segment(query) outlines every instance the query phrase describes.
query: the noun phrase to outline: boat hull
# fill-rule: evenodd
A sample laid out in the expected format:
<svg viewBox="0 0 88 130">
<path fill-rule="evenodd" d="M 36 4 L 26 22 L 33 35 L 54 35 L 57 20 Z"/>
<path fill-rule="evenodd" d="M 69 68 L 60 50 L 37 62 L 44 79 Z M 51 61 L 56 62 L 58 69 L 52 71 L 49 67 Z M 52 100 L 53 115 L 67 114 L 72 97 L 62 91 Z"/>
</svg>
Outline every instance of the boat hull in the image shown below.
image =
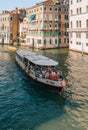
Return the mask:
<svg viewBox="0 0 88 130">
<path fill-rule="evenodd" d="M 40 85 L 44 88 L 53 92 L 58 93 L 56 94 L 63 92 L 64 91 L 64 87 L 60 86 L 62 87 L 59 87 L 45 83 L 39 80 L 38 79 L 38 78 L 33 77 L 26 71 L 25 70 L 25 69 L 21 67 L 22 66 L 18 63 L 17 59 L 16 62 L 17 64 L 28 77 L 29 78 L 34 82 L 37 83 L 37 86 Z M 65 82 L 65 81 L 64 80 L 64 82 Z"/>
</svg>

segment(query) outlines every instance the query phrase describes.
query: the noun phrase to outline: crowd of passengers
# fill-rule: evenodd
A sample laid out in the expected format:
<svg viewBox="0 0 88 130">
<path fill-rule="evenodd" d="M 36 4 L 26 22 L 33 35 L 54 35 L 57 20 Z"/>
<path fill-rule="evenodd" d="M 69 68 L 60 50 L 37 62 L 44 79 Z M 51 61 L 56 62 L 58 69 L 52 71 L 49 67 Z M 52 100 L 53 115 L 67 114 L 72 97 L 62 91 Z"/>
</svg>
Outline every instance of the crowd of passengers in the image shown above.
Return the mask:
<svg viewBox="0 0 88 130">
<path fill-rule="evenodd" d="M 25 66 L 28 71 L 28 73 L 31 73 L 37 77 L 42 78 L 50 79 L 53 80 L 57 80 L 61 78 L 62 78 L 62 74 L 61 70 L 57 67 L 54 66 L 50 67 L 39 66 L 32 64 L 28 63 L 28 66 L 26 63 Z"/>
</svg>

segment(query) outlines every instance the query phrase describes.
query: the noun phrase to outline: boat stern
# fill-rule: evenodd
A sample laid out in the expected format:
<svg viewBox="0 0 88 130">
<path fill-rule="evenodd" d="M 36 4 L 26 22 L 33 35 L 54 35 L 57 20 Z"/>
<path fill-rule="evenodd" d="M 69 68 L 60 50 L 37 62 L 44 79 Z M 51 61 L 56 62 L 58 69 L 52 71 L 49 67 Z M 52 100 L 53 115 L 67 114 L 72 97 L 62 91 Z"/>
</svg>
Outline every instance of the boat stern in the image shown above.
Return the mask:
<svg viewBox="0 0 88 130">
<path fill-rule="evenodd" d="M 62 88 L 66 87 L 66 83 L 67 84 L 65 80 L 61 81 L 61 86 Z"/>
</svg>

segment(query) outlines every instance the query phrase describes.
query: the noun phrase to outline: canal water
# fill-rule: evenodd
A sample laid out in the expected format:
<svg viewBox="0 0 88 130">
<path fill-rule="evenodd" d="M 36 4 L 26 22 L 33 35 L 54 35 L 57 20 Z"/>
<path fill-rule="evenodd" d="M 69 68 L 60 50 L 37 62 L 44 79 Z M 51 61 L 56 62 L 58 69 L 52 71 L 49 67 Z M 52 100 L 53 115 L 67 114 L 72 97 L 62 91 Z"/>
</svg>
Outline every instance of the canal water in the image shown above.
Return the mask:
<svg viewBox="0 0 88 130">
<path fill-rule="evenodd" d="M 59 65 L 63 72 L 64 78 L 65 78 L 67 82 L 67 86 L 65 91 L 62 95 L 58 95 L 49 91 L 46 91 L 48 90 L 41 87 L 43 86 L 38 85 L 29 79 L 28 78 L 17 65 L 15 62 L 15 54 L 7 51 L 7 47 L 5 46 L 0 46 L 0 130 L 88 130 L 88 55 L 85 55 L 82 57 L 81 53 L 74 52 L 70 51 L 67 49 L 58 49 L 46 50 L 42 51 L 34 50 L 38 52 L 36 53 L 44 54 L 44 55 L 56 60 L 57 61 L 59 61 Z"/>
</svg>

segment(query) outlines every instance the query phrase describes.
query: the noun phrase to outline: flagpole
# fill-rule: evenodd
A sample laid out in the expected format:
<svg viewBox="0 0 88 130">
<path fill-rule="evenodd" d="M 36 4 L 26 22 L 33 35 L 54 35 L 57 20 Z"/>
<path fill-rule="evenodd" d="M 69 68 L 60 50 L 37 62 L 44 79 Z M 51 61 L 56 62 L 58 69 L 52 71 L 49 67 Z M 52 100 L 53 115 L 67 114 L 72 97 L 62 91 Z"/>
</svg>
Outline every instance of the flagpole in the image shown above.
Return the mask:
<svg viewBox="0 0 88 130">
<path fill-rule="evenodd" d="M 84 53 L 84 44 L 82 42 L 82 57 Z"/>
</svg>

